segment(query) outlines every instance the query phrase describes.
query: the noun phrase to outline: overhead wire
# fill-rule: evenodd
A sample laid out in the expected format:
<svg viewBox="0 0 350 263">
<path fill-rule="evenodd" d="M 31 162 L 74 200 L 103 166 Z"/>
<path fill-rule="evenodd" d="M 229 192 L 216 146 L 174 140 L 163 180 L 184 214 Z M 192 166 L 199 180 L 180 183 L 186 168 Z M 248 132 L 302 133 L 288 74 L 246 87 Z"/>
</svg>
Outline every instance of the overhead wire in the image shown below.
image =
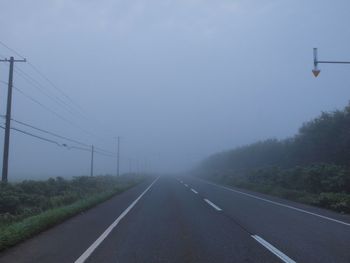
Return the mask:
<svg viewBox="0 0 350 263">
<path fill-rule="evenodd" d="M 96 148 L 96 150 L 103 152 L 107 154 L 113 155 L 117 153 L 106 150 L 103 149 L 98 147 L 94 147 Z"/>
<path fill-rule="evenodd" d="M 57 91 L 64 97 L 73 105 L 75 106 L 75 108 L 76 112 L 80 114 L 80 115 L 88 120 L 92 119 L 91 118 L 90 114 L 87 114 L 85 110 L 78 104 L 65 92 L 60 88 L 43 73 L 34 64 L 27 60 L 27 64 L 42 78 L 53 88 Z M 13 52 L 17 55 L 23 59 L 25 59 L 25 57 L 17 51 L 14 49 L 10 47 L 2 41 L 0 39 L 0 45 Z M 102 124 L 100 121 L 94 118 L 95 120 L 101 124 Z"/>
<path fill-rule="evenodd" d="M 26 93 L 22 90 L 15 86 L 13 86 L 13 89 L 17 91 L 28 99 L 35 103 L 44 109 L 55 115 L 62 120 L 70 124 L 71 125 L 75 126 L 75 124 L 61 115 L 50 108 L 46 106 L 45 105 L 34 98 Z M 84 132 L 86 132 L 85 130 Z"/>
<path fill-rule="evenodd" d="M 4 46 L 4 47 L 13 52 L 17 55 L 21 57 L 23 59 L 25 59 L 25 57 L 20 54 L 15 50 L 10 47 L 0 40 L 0 45 Z"/>
<path fill-rule="evenodd" d="M 55 84 L 32 63 L 29 61 L 28 60 L 28 65 L 31 66 L 34 71 L 50 84 L 50 86 L 54 88 L 57 91 L 64 97 L 74 106 L 75 106 L 76 112 L 80 114 L 80 116 L 90 121 L 91 117 L 91 115 L 87 113 L 86 112 L 82 107 L 78 104 L 65 92 Z M 101 125 L 102 124 L 99 120 L 94 118 L 97 123 L 98 121 Z"/>
<path fill-rule="evenodd" d="M 77 140 L 63 136 L 53 132 L 46 130 L 24 122 L 13 119 L 10 119 L 14 122 L 21 125 L 31 128 L 44 133 L 54 136 L 58 138 L 66 140 L 86 147 L 90 147 L 93 146 L 88 144 Z M 94 146 L 94 147 L 96 150 L 96 152 L 98 152 L 108 155 L 113 155 L 113 153 L 102 148 Z M 77 148 L 74 146 L 67 146 L 69 148 L 73 148 L 73 147 Z"/>
<path fill-rule="evenodd" d="M 28 99 L 35 103 L 47 111 L 48 111 L 54 115 L 72 126 L 73 126 L 78 129 L 91 136 L 96 137 L 96 135 L 92 133 L 81 127 L 72 121 L 64 117 L 60 114 L 50 108 L 46 106 L 42 103 L 36 99 L 26 93 L 22 90 L 15 86 L 13 86 L 13 89 L 17 91 L 27 98 Z"/>
<path fill-rule="evenodd" d="M 31 128 L 36 130 L 53 136 L 68 141 L 87 147 L 91 147 L 91 145 L 82 142 L 65 136 L 60 135 L 54 132 L 50 131 L 40 128 L 28 123 L 11 118 L 12 121 L 18 124 Z M 96 152 L 100 152 L 99 153 L 111 156 L 114 156 L 114 153 L 99 147 L 94 146 Z M 6 118 L 5 117 L 5 115 L 0 115 L 0 117 Z M 71 148 L 74 146 L 68 146 L 67 147 Z"/>
<path fill-rule="evenodd" d="M 87 144 L 76 140 L 74 139 L 69 138 L 58 134 L 53 132 L 49 131 L 43 129 L 32 125 L 21 121 L 19 121 L 15 119 L 11 118 L 12 121 L 18 124 L 31 128 L 44 133 L 51 135 L 55 137 L 69 141 L 80 145 L 89 147 L 90 145 Z"/>
<path fill-rule="evenodd" d="M 70 104 L 60 98 L 52 93 L 48 92 L 42 84 L 34 78 L 19 68 L 15 66 L 15 71 L 24 79 L 47 97 L 54 101 L 66 110 L 74 114 L 76 111 L 80 115 L 87 119 L 90 119 L 82 113 L 85 111 L 69 96 L 61 89 L 58 87 L 32 63 L 29 61 L 26 63 L 38 74 L 45 80 L 57 91 L 68 100 L 69 100 Z M 74 123 L 43 104 L 17 87 L 14 86 L 12 87 L 24 96 L 44 109 L 48 111 L 71 125 L 72 125 L 90 135 L 100 137 L 84 129 Z M 78 141 L 34 126 L 30 124 L 12 119 L 15 122 L 19 124 L 56 137 L 62 139 L 79 144 L 85 146 L 89 146 L 89 145 Z M 61 144 L 56 141 L 42 137 L 26 131 L 14 127 L 10 128 L 18 132 L 49 142 L 53 143 L 59 146 L 63 146 L 69 149 L 78 149 L 82 150 L 91 151 L 88 149 L 76 146 L 70 146 L 66 144 Z M 96 148 L 95 152 L 102 155 L 106 156 L 115 157 L 114 153 L 103 149 L 98 147 L 94 147 Z M 0 44 L 17 55 L 23 59 L 25 59 L 25 57 L 15 50 L 4 43 L 0 39 Z M 0 81 L 2 83 L 7 85 L 8 83 L 4 81 Z M 0 54 L 0 57 L 5 58 L 4 56 Z M 71 106 L 74 105 L 75 109 Z M 6 117 L 2 115 L 0 117 Z M 0 128 L 5 128 L 0 126 Z"/>
<path fill-rule="evenodd" d="M 58 104 L 66 110 L 70 112 L 71 114 L 75 114 L 73 110 L 70 109 L 69 105 L 62 100 L 58 97 L 54 95 L 49 93 L 40 83 L 25 72 L 17 67 L 15 67 L 15 73 L 16 71 L 19 75 L 21 77 L 27 81 L 28 83 L 47 97 L 53 101 Z"/>
<path fill-rule="evenodd" d="M 23 71 L 16 67 L 15 66 L 15 71 L 32 86 L 38 90 L 47 97 L 53 101 L 58 105 L 62 107 L 71 114 L 77 116 L 75 117 L 82 118 L 76 113 L 79 113 L 66 102 L 57 96 L 52 93 L 48 92 L 42 84 Z M 85 133 L 87 133 L 91 136 L 96 137 L 100 139 L 106 140 L 106 138 L 100 136 L 92 132 L 85 129 L 83 129 Z M 88 120 L 87 116 L 82 116 L 85 118 Z M 75 126 L 79 126 L 76 124 L 75 122 Z"/>
<path fill-rule="evenodd" d="M 69 124 L 72 125 L 77 128 L 90 135 L 91 136 L 96 136 L 96 135 L 82 128 L 75 123 L 64 117 L 55 111 L 50 108 L 46 106 L 42 103 L 36 99 L 26 93 L 22 90 L 15 86 L 12 87 L 28 99 L 35 103 L 44 109 L 55 115 L 57 117 Z M 8 83 L 4 81 L 0 80 L 0 82 L 7 85 Z"/>
<path fill-rule="evenodd" d="M 11 127 L 11 130 L 13 130 L 23 134 L 40 140 L 51 143 L 57 145 L 55 146 L 63 147 L 69 150 L 72 149 L 80 150 L 90 152 L 92 151 L 92 149 L 80 147 L 78 146 L 72 146 L 50 139 L 32 133 L 15 127 Z M 93 150 L 95 151 L 93 152 L 103 156 L 110 157 L 115 157 L 98 151 Z M 1 129 L 5 129 L 5 127 L 1 125 L 0 126 Z"/>
<path fill-rule="evenodd" d="M 49 92 L 45 91 L 45 87 L 43 87 L 41 83 L 19 68 L 15 66 L 15 70 L 22 78 L 26 80 L 34 87 L 38 90 L 43 93 L 43 94 L 62 106 L 68 107 L 70 109 L 65 109 L 71 112 L 69 113 L 73 113 L 69 104 L 65 102 L 57 96 L 53 95 L 52 93 L 50 94 Z M 19 56 L 24 60 L 24 56 L 23 56 L 15 50 L 11 48 L 7 45 L 4 42 L 0 41 L 0 45 L 1 45 L 13 52 Z M 37 72 L 39 71 L 33 64 L 28 61 L 26 62 L 33 67 L 34 67 Z M 6 57 L 1 56 L 4 58 Z"/>
<path fill-rule="evenodd" d="M 36 135 L 33 134 L 29 132 L 13 127 L 11 127 L 11 129 L 27 135 L 33 137 L 34 137 L 41 140 L 55 144 L 58 146 L 64 146 L 59 143 L 59 142 L 49 139 Z M 5 127 L 1 126 L 0 127 L 0 128 L 5 129 Z"/>
</svg>

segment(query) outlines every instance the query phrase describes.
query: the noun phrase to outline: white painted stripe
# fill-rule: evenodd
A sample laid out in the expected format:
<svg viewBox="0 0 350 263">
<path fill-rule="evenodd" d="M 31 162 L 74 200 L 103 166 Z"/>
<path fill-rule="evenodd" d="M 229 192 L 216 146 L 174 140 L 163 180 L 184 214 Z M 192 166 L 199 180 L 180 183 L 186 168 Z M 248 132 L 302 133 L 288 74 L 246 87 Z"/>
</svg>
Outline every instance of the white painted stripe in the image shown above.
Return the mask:
<svg viewBox="0 0 350 263">
<path fill-rule="evenodd" d="M 189 187 L 187 186 L 189 185 L 185 184 L 184 183 L 185 187 Z"/>
<path fill-rule="evenodd" d="M 74 262 L 76 263 L 81 263 L 85 262 L 88 258 L 94 251 L 104 240 L 119 223 L 128 213 L 136 204 L 143 196 L 156 182 L 159 178 L 159 177 L 153 181 L 150 186 L 148 186 L 146 190 L 135 200 L 131 203 L 127 209 L 123 211 L 123 213 L 110 225 L 94 243 Z"/>
<path fill-rule="evenodd" d="M 180 182 L 181 183 L 183 184 L 183 181 L 181 179 Z"/>
<path fill-rule="evenodd" d="M 274 254 L 284 262 L 287 263 L 295 263 L 297 262 L 290 258 L 282 252 L 275 247 L 259 236 L 257 235 L 253 235 L 250 237 L 252 237 L 263 246 L 267 249 Z"/>
<path fill-rule="evenodd" d="M 191 191 L 196 194 L 197 194 L 199 193 L 195 190 L 191 188 Z"/>
<path fill-rule="evenodd" d="M 208 199 L 204 199 L 205 203 L 206 202 L 211 206 L 218 211 L 222 211 L 222 209 L 217 206 L 209 200 Z"/>
<path fill-rule="evenodd" d="M 298 208 L 292 206 L 277 202 L 273 201 L 263 198 L 250 194 L 236 190 L 233 189 L 228 187 L 223 186 L 213 183 L 200 179 L 199 180 L 211 185 L 212 185 L 231 191 L 237 193 L 259 200 L 263 201 L 276 205 L 294 210 L 300 212 L 314 216 L 327 220 L 341 224 L 346 226 L 350 226 L 350 223 L 349 223 L 339 220 L 325 216 L 302 209 Z"/>
</svg>

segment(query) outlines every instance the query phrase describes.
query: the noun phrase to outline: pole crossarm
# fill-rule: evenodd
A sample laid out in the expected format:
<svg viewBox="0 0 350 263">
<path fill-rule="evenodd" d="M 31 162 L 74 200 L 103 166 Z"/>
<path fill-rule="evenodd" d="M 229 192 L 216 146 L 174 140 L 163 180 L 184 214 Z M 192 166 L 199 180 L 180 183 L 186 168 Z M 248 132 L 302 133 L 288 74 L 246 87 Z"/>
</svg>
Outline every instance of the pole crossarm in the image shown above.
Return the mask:
<svg viewBox="0 0 350 263">
<path fill-rule="evenodd" d="M 25 59 L 13 59 L 12 61 L 15 62 L 27 62 L 27 60 Z M 8 59 L 6 58 L 4 59 L 0 59 L 0 62 L 11 62 L 11 60 L 12 59 Z"/>
</svg>

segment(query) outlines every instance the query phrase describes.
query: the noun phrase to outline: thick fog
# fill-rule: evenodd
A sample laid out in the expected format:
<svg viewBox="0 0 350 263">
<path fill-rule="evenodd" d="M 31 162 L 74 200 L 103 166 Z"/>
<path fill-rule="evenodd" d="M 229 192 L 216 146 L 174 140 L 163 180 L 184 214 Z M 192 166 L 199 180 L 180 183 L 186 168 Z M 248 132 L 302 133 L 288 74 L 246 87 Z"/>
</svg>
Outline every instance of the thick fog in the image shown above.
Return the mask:
<svg viewBox="0 0 350 263">
<path fill-rule="evenodd" d="M 121 136 L 121 171 L 176 172 L 185 171 L 210 154 L 268 138 L 283 138 L 294 135 L 302 123 L 323 112 L 345 107 L 350 97 L 350 66 L 322 65 L 319 78 L 315 79 L 311 72 L 313 66 L 312 47 L 319 47 L 319 59 L 350 60 L 350 2 L 346 0 L 293 0 L 226 0 L 218 1 L 180 0 L 176 1 L 104 0 L 99 1 L 73 0 L 37 1 L 0 0 L 0 40 L 28 59 L 28 63 L 17 63 L 14 78 L 14 86 L 26 93 L 27 97 L 15 90 L 13 94 L 13 118 L 112 152 L 116 152 L 116 137 Z M 58 146 L 12 131 L 11 136 L 9 180 L 89 174 L 91 153 Z M 116 173 L 116 158 L 95 154 L 95 174 Z M 74 144 L 14 123 L 13 126 L 70 145 Z M 0 82 L 1 114 L 5 114 L 6 85 Z M 7 82 L 9 64 L 1 62 L 0 67 L 0 80 Z M 28 64 L 33 65 L 70 98 L 64 96 Z M 0 45 L 1 57 L 20 56 Z M 65 106 L 46 96 L 45 92 L 69 105 Z M 37 82 L 32 83 L 18 71 L 23 71 Z M 1 129 L 0 153 L 2 158 L 3 133 Z M 51 111 L 45 109 L 27 96 L 48 107 Z"/>
</svg>

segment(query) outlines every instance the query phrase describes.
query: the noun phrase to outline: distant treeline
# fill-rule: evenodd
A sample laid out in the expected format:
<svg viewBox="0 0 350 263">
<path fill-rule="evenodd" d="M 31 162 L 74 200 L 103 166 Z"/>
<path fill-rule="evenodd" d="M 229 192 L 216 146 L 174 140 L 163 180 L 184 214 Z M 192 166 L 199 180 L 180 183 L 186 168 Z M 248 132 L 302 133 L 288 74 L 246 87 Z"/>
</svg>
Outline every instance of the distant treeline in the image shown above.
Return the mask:
<svg viewBox="0 0 350 263">
<path fill-rule="evenodd" d="M 350 212 L 350 105 L 343 110 L 339 110 L 332 112 L 324 112 L 317 118 L 302 125 L 297 135 L 291 138 L 282 140 L 270 139 L 213 155 L 203 161 L 196 171 L 198 174 L 217 181 L 268 192 L 279 191 L 277 192 L 292 191 L 297 195 L 302 194 L 304 199 L 308 197 L 304 195 L 308 193 L 314 197 L 306 202 L 342 211 Z M 336 200 L 326 201 L 327 205 L 320 199 L 326 195 Z"/>
</svg>

